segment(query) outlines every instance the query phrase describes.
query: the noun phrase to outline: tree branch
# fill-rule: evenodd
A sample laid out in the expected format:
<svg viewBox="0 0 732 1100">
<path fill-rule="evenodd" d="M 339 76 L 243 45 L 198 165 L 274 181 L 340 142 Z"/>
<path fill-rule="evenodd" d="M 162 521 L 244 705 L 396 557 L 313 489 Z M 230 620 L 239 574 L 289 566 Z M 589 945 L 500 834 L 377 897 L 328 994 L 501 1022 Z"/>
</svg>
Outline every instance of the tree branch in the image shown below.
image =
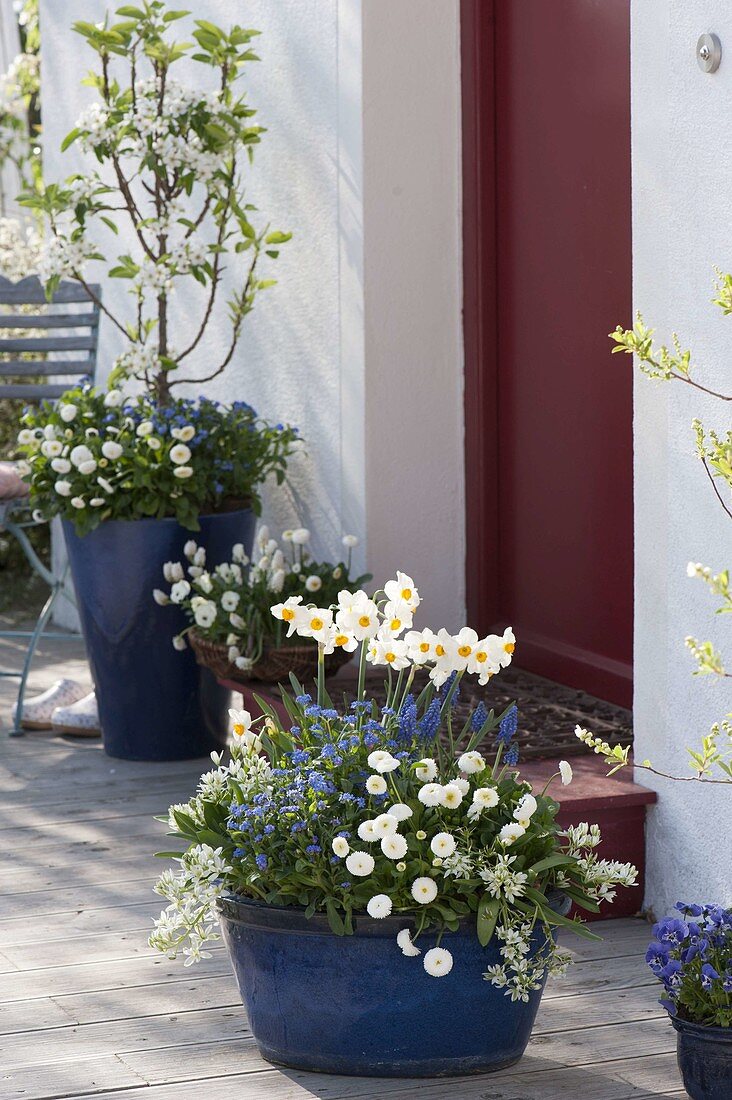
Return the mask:
<svg viewBox="0 0 732 1100">
<path fill-rule="evenodd" d="M 715 479 L 710 470 L 705 456 L 701 456 L 702 463 L 715 493 L 722 507 L 728 516 L 732 519 L 732 511 L 725 503 L 720 493 Z"/>
</svg>

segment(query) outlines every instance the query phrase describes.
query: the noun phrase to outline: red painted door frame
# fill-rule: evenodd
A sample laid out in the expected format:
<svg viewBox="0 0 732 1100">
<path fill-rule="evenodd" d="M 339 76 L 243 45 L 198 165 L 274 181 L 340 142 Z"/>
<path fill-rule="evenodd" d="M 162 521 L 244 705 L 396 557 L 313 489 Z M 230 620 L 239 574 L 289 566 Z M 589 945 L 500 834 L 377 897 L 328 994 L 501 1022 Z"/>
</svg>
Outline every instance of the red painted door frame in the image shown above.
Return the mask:
<svg viewBox="0 0 732 1100">
<path fill-rule="evenodd" d="M 497 171 L 496 74 L 495 70 L 496 0 L 461 0 L 462 86 L 465 403 L 465 438 L 467 523 L 466 590 L 469 621 L 482 631 L 504 628 L 500 597 L 500 532 L 499 495 L 498 286 Z M 523 629 L 518 640 L 521 666 L 594 695 L 630 706 L 632 699 L 632 670 L 630 664 L 540 636 Z"/>
</svg>

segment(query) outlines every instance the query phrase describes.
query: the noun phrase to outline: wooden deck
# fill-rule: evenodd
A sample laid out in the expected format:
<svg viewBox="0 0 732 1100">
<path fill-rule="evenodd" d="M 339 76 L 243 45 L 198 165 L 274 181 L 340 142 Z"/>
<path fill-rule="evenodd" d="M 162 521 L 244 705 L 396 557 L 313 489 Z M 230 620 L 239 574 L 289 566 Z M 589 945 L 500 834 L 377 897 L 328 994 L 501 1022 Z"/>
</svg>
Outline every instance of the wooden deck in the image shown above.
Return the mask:
<svg viewBox="0 0 732 1100">
<path fill-rule="evenodd" d="M 460 1098 L 487 1100 L 624 1100 L 631 1097 L 684 1097 L 675 1065 L 675 1035 L 657 1002 L 657 990 L 643 962 L 649 927 L 635 920 L 610 921 L 598 926 L 605 938 L 600 946 L 573 939 L 570 945 L 579 959 L 566 978 L 548 987 L 528 1053 L 520 1064 L 497 1075 L 457 1080 L 406 1081 L 321 1076 L 275 1069 L 260 1058 L 250 1034 L 224 950 L 218 947 L 209 961 L 190 969 L 152 954 L 145 941 L 161 902 L 150 890 L 161 865 L 151 857 L 164 830 L 151 816 L 187 796 L 206 761 L 160 765 L 119 762 L 105 757 L 98 743 L 69 743 L 40 734 L 9 742 L 1 732 L 0 753 L 0 1099 L 15 1100 L 102 1095 L 109 1098 L 172 1100 L 214 1096 L 218 1100 L 301 1100 L 388 1096 L 394 1100 Z M 12 684 L 0 681 L 0 714 L 6 723 Z M 42 674 L 47 680 L 53 670 L 52 660 Z"/>
</svg>

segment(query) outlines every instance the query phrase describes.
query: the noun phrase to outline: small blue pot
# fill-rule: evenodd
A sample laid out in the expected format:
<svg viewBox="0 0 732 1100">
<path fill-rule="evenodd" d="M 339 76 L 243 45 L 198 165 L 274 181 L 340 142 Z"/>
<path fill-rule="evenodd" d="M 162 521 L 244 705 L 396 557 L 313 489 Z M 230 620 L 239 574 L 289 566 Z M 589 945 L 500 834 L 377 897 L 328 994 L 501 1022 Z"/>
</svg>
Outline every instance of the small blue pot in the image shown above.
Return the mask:
<svg viewBox="0 0 732 1100">
<path fill-rule="evenodd" d="M 464 921 L 459 932 L 446 934 L 442 941 L 454 957 L 451 973 L 438 979 L 426 974 L 420 957 L 405 957 L 396 942 L 397 931 L 414 926 L 408 918 L 393 916 L 378 921 L 365 915 L 354 918 L 354 936 L 335 937 L 322 914 L 306 919 L 303 909 L 274 907 L 228 894 L 218 902 L 223 932 L 253 1034 L 262 1055 L 270 1062 L 304 1070 L 353 1075 L 402 1077 L 469 1074 L 495 1071 L 519 1061 L 526 1049 L 543 990 L 533 991 L 528 1003 L 513 1002 L 481 976 L 487 967 L 501 961 L 496 937 L 483 949 L 477 939 L 474 919 Z M 434 937 L 424 936 L 419 944 L 424 952 L 434 944 Z M 568 899 L 561 898 L 556 907 L 569 908 Z"/>
<path fill-rule="evenodd" d="M 684 1086 L 692 1100 L 729 1100 L 732 1096 L 732 1027 L 720 1027 L 700 1025 L 673 1016 L 672 1023 L 677 1032 L 677 1059 Z"/>
<path fill-rule="evenodd" d="M 160 761 L 202 757 L 226 745 L 229 692 L 219 686 L 209 671 L 196 664 L 192 650 L 175 651 L 171 638 L 187 625 L 183 612 L 172 604 L 162 608 L 153 601 L 152 591 L 163 584 L 162 566 L 168 561 L 183 561 L 183 545 L 192 538 L 207 551 L 207 565 L 212 567 L 230 559 L 232 545 L 240 541 L 250 553 L 256 520 L 251 510 L 244 510 L 200 517 L 201 531 L 193 533 L 170 518 L 105 522 L 83 538 L 76 535 L 70 521 L 64 521 L 64 532 L 82 627 L 96 692 L 106 754 L 120 759 Z"/>
</svg>

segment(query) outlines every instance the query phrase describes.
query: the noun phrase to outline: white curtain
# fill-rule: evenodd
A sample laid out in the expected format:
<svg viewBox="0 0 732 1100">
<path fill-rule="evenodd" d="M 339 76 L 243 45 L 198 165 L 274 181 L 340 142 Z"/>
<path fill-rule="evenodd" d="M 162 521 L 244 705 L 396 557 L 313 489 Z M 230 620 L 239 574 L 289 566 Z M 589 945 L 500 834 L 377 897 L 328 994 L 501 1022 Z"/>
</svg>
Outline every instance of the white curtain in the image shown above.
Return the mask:
<svg viewBox="0 0 732 1100">
<path fill-rule="evenodd" d="M 4 74 L 20 50 L 20 39 L 16 14 L 14 8 L 14 0 L 0 0 L 0 74 Z M 0 215 L 11 216 L 19 211 L 14 198 L 20 190 L 19 175 L 14 165 L 6 163 L 0 171 Z"/>
</svg>

